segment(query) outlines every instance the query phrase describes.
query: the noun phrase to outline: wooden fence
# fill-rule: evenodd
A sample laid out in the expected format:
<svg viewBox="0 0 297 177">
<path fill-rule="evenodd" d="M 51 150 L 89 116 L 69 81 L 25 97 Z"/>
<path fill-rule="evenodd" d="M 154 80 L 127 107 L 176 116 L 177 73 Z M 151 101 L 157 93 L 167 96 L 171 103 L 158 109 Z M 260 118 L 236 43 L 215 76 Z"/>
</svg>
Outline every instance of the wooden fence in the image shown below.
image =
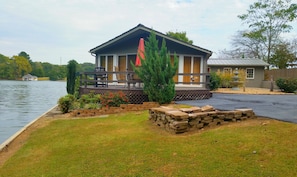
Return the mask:
<svg viewBox="0 0 297 177">
<path fill-rule="evenodd" d="M 297 68 L 293 68 L 291 69 L 277 69 L 269 70 L 265 70 L 265 80 L 270 80 L 271 76 L 273 77 L 273 80 L 277 80 L 279 78 L 297 78 Z"/>
</svg>

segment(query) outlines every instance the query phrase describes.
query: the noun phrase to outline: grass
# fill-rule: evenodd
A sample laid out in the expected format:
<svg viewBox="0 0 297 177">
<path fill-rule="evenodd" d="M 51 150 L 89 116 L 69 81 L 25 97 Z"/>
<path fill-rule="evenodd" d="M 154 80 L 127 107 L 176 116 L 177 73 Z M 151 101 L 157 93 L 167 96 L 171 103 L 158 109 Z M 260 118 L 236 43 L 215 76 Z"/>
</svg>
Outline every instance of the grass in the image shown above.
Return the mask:
<svg viewBox="0 0 297 177">
<path fill-rule="evenodd" d="M 243 123 L 231 124 L 213 129 L 206 130 L 201 132 L 182 135 L 171 135 L 150 124 L 148 120 L 148 112 L 143 112 L 114 115 L 104 118 L 61 120 L 52 121 L 50 125 L 33 132 L 23 147 L 0 168 L 0 177 L 15 176 L 69 176 L 73 177 L 104 176 L 208 176 L 216 177 L 233 176 L 247 177 L 256 176 L 297 176 L 296 162 L 297 156 L 297 125 L 273 120 L 265 120 L 265 125 L 259 122 L 247 124 Z"/>
</svg>

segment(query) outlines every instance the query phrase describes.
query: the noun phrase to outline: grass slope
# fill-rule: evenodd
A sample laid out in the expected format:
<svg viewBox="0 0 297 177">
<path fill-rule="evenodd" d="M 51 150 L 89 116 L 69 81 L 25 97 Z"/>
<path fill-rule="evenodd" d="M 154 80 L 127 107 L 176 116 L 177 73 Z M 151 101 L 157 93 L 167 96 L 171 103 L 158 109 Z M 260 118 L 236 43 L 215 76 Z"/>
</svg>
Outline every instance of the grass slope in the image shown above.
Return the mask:
<svg viewBox="0 0 297 177">
<path fill-rule="evenodd" d="M 234 123 L 205 131 L 182 135 L 172 135 L 160 130 L 148 122 L 148 112 L 113 115 L 103 118 L 61 120 L 54 120 L 50 125 L 34 131 L 22 148 L 0 168 L 0 177 L 15 176 L 69 176 L 73 177 L 88 176 L 203 176 L 221 177 L 228 176 L 239 176 L 243 177 L 258 176 L 297 176 L 296 162 L 297 156 L 297 125 L 278 121 L 265 119 L 261 121 Z"/>
</svg>

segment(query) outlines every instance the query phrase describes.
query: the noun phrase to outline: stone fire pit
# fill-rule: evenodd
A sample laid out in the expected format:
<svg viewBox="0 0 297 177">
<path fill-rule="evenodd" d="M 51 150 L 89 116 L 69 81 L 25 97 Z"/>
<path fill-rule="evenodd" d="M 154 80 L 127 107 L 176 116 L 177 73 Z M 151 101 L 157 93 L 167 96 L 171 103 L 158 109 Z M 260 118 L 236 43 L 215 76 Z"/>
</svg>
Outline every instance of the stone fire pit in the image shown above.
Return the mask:
<svg viewBox="0 0 297 177">
<path fill-rule="evenodd" d="M 203 127 L 208 127 L 222 125 L 231 122 L 244 121 L 244 120 L 256 118 L 255 114 L 252 109 L 238 109 L 231 111 L 224 111 L 216 110 L 213 106 L 207 105 L 202 107 L 180 108 L 165 107 L 163 106 L 158 107 L 149 109 L 149 120 L 156 125 L 164 129 L 169 132 L 177 134 L 195 130 L 205 128 Z"/>
</svg>

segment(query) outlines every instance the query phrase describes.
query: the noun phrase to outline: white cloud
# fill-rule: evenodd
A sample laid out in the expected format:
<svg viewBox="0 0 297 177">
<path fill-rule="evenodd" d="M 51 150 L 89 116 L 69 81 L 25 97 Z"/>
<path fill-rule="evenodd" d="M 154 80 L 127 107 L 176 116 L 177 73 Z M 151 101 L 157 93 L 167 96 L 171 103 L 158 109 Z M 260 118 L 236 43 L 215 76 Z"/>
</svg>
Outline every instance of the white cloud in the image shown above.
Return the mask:
<svg viewBox="0 0 297 177">
<path fill-rule="evenodd" d="M 42 0 L 44 1 L 34 0 L 30 1 L 24 0 L 0 0 L 0 21 L 1 25 L 0 32 L 0 53 L 7 56 L 17 55 L 22 50 L 28 53 L 33 61 L 46 61 L 52 63 L 59 64 L 62 57 L 64 64 L 73 58 L 80 63 L 85 62 L 94 62 L 94 58 L 87 52 L 92 48 L 105 42 L 123 33 L 140 23 L 163 33 L 170 31 L 185 31 L 190 39 L 194 41 L 194 44 L 216 52 L 225 48 L 229 48 L 230 37 L 238 30 L 243 28 L 240 21 L 236 16 L 247 12 L 245 11 L 252 2 L 249 0 L 177 0 L 143 0 L 141 1 L 133 0 Z"/>
</svg>

